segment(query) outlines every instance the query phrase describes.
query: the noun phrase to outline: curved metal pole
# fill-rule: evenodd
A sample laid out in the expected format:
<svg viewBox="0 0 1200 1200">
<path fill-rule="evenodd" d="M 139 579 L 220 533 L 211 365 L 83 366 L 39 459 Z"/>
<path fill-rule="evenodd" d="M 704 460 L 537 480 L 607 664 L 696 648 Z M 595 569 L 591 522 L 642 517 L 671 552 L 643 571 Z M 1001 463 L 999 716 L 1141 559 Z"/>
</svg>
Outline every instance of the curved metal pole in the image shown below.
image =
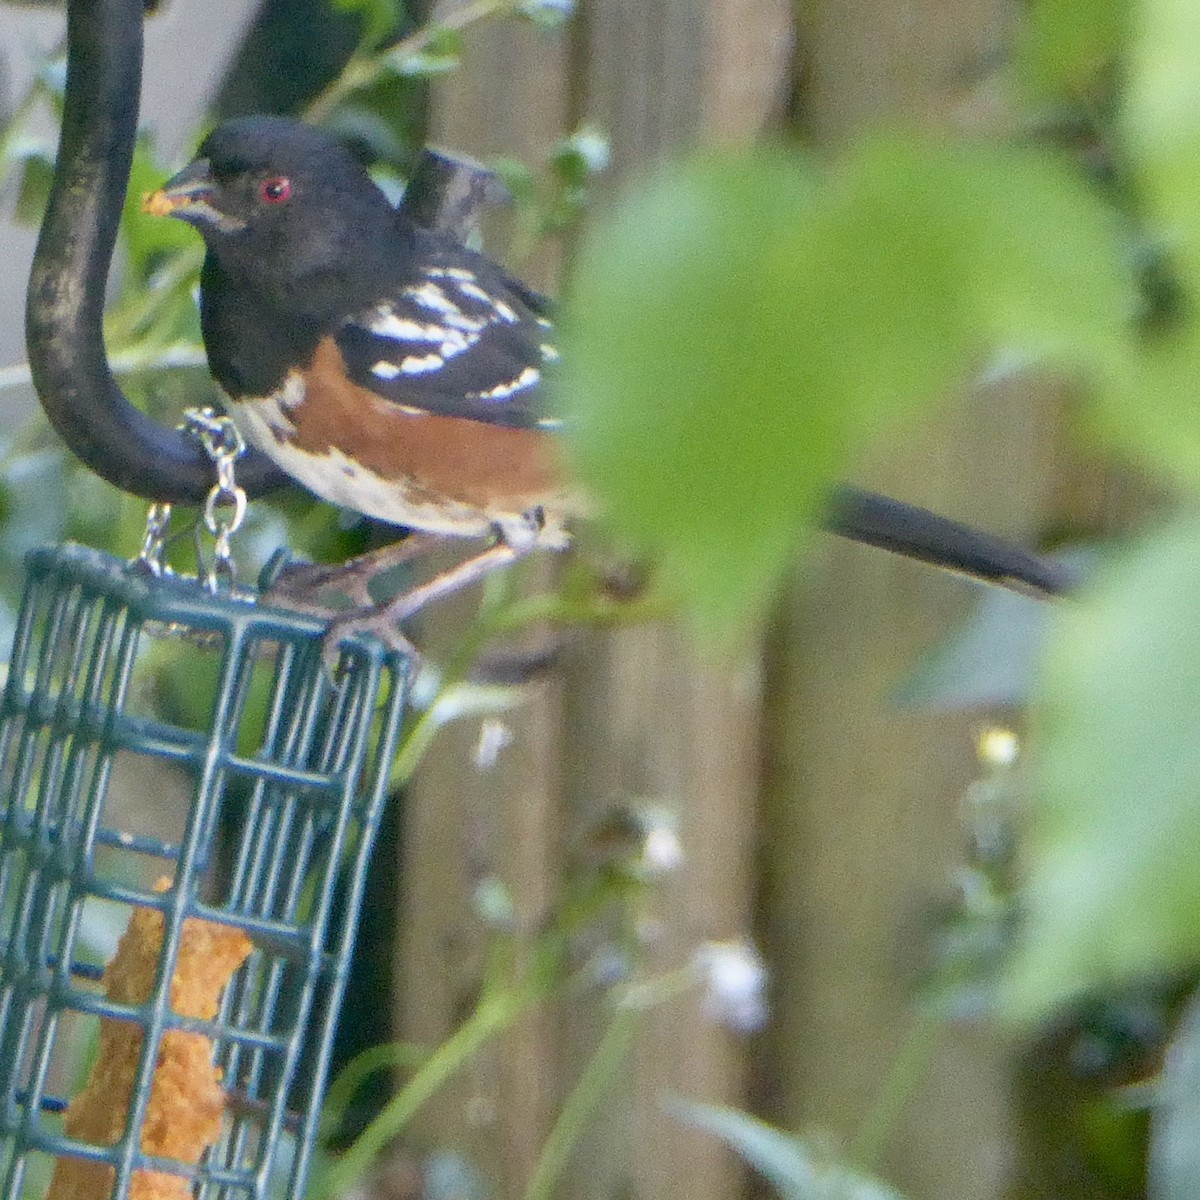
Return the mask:
<svg viewBox="0 0 1200 1200">
<path fill-rule="evenodd" d="M 136 130 L 141 80 L 143 0 L 70 0 L 68 7 L 68 66 L 62 132 L 52 191 L 38 241 L 27 297 L 26 340 L 33 382 L 49 420 L 72 451 L 93 471 L 123 490 L 151 500 L 185 503 L 201 503 L 215 481 L 214 469 L 196 440 L 147 417 L 127 400 L 109 369 L 102 336 L 104 289 L 129 176 Z M 252 495 L 261 494 L 286 478 L 265 456 L 253 451 L 238 463 L 238 483 Z"/>
</svg>

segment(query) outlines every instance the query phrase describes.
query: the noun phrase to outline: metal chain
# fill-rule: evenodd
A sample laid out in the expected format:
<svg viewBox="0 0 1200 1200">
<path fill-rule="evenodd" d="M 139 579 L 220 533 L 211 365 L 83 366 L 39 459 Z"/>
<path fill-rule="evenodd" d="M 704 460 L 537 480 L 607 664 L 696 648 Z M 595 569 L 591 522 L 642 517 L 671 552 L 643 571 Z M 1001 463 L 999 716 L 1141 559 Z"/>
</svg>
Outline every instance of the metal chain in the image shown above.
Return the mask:
<svg viewBox="0 0 1200 1200">
<path fill-rule="evenodd" d="M 142 544 L 136 562 L 156 578 L 170 572 L 165 561 L 165 550 L 172 509 L 169 503 L 154 503 L 149 507 Z"/>
<path fill-rule="evenodd" d="M 246 448 L 244 439 L 230 418 L 207 408 L 186 410 L 183 428 L 199 438 L 217 473 L 217 482 L 207 495 L 203 509 L 203 518 L 205 526 L 214 539 L 212 561 L 205 575 L 205 583 L 210 592 L 218 591 L 222 583 L 232 589 L 236 581 L 236 570 L 232 556 L 231 539 L 243 524 L 247 509 L 247 495 L 235 480 L 235 464 Z"/>
<path fill-rule="evenodd" d="M 237 581 L 230 540 L 243 524 L 247 510 L 247 494 L 236 482 L 235 463 L 246 449 L 243 437 L 231 420 L 207 408 L 186 410 L 179 428 L 198 438 L 216 470 L 217 481 L 207 495 L 202 512 L 203 524 L 214 540 L 211 562 L 206 568 L 197 530 L 196 556 L 198 570 L 210 592 L 216 593 L 223 584 L 231 590 Z M 149 509 L 141 549 L 136 561 L 157 578 L 171 573 L 165 555 L 171 512 L 171 504 L 155 503 Z"/>
</svg>

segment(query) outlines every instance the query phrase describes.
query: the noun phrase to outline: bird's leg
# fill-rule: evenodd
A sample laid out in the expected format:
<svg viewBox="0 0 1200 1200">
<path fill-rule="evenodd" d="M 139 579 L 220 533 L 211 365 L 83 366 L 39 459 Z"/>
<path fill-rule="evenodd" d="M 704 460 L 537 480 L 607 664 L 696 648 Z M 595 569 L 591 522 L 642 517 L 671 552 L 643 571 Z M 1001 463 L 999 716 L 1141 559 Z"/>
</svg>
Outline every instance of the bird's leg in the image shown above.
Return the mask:
<svg viewBox="0 0 1200 1200">
<path fill-rule="evenodd" d="M 386 643 L 407 653 L 413 653 L 411 645 L 398 630 L 399 625 L 429 605 L 481 580 L 495 570 L 520 560 L 541 544 L 540 536 L 544 527 L 544 518 L 540 510 L 533 510 L 518 522 L 497 526 L 497 542 L 487 549 L 440 573 L 430 580 L 396 596 L 385 603 L 372 606 L 370 611 L 360 610 L 334 616 L 326 633 L 324 655 L 329 664 L 336 660 L 338 645 L 349 636 L 361 632 L 373 633 Z M 547 544 L 560 549 L 565 543 L 560 538 Z"/>
<path fill-rule="evenodd" d="M 361 632 L 372 633 L 394 648 L 411 653 L 412 647 L 399 631 L 398 626 L 430 604 L 454 593 L 484 578 L 494 570 L 517 561 L 526 555 L 532 547 L 515 546 L 503 540 L 488 549 L 440 573 L 430 580 L 368 610 L 361 609 L 334 616 L 326 633 L 324 653 L 327 661 L 336 659 L 338 645 L 348 637 Z"/>
<path fill-rule="evenodd" d="M 316 564 L 300 563 L 286 565 L 270 585 L 265 598 L 323 615 L 336 616 L 340 610 L 319 602 L 316 597 L 322 592 L 333 589 L 347 596 L 356 606 L 353 611 L 359 613 L 375 609 L 379 606 L 370 593 L 370 583 L 385 572 L 412 561 L 444 543 L 444 538 L 435 534 L 413 533 L 403 539 L 340 564 Z"/>
</svg>

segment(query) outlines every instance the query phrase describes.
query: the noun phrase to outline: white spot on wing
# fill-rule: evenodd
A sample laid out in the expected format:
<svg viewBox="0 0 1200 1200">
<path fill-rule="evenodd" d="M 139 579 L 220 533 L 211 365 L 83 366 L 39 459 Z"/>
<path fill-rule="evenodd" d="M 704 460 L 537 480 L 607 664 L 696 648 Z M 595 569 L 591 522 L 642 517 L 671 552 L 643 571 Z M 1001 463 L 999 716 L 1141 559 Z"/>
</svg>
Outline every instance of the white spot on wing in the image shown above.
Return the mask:
<svg viewBox="0 0 1200 1200">
<path fill-rule="evenodd" d="M 423 324 L 413 320 L 399 317 L 388 306 L 383 306 L 376 310 L 376 316 L 367 323 L 370 331 L 380 336 L 399 341 L 438 342 L 444 339 L 450 331 L 440 324 Z"/>
<path fill-rule="evenodd" d="M 537 383 L 540 378 L 540 372 L 535 368 L 526 366 L 515 379 L 495 386 L 489 389 L 475 393 L 477 398 L 483 400 L 499 400 L 532 386 Z"/>
<path fill-rule="evenodd" d="M 440 345 L 440 352 L 443 358 L 450 358 L 469 349 L 479 340 L 478 335 L 465 335 L 456 331 L 447 331 L 447 339 Z"/>
<path fill-rule="evenodd" d="M 553 344 L 547 343 L 541 343 L 539 348 L 543 361 L 550 362 L 555 362 L 559 360 L 560 356 L 558 350 Z"/>
<path fill-rule="evenodd" d="M 448 318 L 462 318 L 462 312 L 438 285 L 430 281 L 417 287 L 404 288 L 404 295 L 418 305 Z"/>
<path fill-rule="evenodd" d="M 400 362 L 401 372 L 412 373 L 435 369 L 448 359 L 470 349 L 479 339 L 479 334 L 488 322 L 472 320 L 461 315 L 455 320 L 447 319 L 446 323 L 424 323 L 397 315 L 390 305 L 382 304 L 356 320 L 373 334 L 399 343 L 416 343 L 432 347 L 430 354 L 413 356 Z M 414 365 L 405 367 L 408 360 Z M 416 362 L 424 364 L 418 368 Z"/>
<path fill-rule="evenodd" d="M 475 283 L 471 282 L 463 282 L 459 284 L 458 290 L 461 294 L 490 305 L 492 304 L 492 299 L 486 291 Z"/>
<path fill-rule="evenodd" d="M 445 363 L 445 359 L 439 353 L 431 353 L 423 356 L 414 356 L 406 357 L 400 364 L 399 371 L 408 375 L 420 374 L 440 369 Z"/>
<path fill-rule="evenodd" d="M 389 380 L 396 378 L 401 372 L 403 368 L 385 360 L 380 360 L 373 365 L 371 369 L 371 373 L 382 379 Z M 410 361 L 406 359 L 405 362 Z"/>
</svg>

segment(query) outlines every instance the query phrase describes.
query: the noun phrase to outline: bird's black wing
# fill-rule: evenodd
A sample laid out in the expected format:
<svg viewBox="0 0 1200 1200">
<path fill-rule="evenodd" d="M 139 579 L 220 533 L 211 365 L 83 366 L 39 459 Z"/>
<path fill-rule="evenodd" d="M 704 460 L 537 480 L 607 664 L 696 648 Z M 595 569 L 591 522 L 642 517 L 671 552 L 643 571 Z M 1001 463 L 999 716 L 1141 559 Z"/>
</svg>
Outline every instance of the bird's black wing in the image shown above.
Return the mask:
<svg viewBox="0 0 1200 1200">
<path fill-rule="evenodd" d="M 347 319 L 334 334 L 352 381 L 395 403 L 411 409 L 509 427 L 554 429 L 560 422 L 543 410 L 543 372 L 556 358 L 553 323 L 532 306 L 531 299 L 488 260 L 449 243 L 442 249 L 426 247 L 409 277 L 382 300 Z"/>
</svg>

